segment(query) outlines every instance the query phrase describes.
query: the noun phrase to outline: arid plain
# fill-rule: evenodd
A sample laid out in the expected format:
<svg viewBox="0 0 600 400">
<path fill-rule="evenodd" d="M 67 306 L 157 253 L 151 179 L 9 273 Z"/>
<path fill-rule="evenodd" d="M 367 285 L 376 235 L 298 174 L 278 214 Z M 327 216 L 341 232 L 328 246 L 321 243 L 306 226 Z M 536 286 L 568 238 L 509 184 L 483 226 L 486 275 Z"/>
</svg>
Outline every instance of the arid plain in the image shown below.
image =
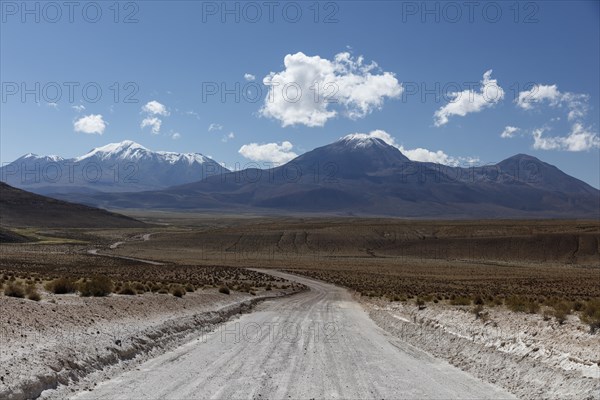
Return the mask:
<svg viewBox="0 0 600 400">
<path fill-rule="evenodd" d="M 133 212 L 129 215 L 147 223 L 145 227 L 103 229 L 11 228 L 12 236 L 1 247 L 0 278 L 5 296 L 0 297 L 6 311 L 0 318 L 3 345 L 0 392 L 12 398 L 42 397 L 57 398 L 69 393 L 92 391 L 97 384 L 190 341 L 198 332 L 212 329 L 263 300 L 318 290 L 299 275 L 345 288 L 355 303 L 390 337 L 444 361 L 517 397 L 597 398 L 600 366 L 600 264 L 600 224 L 596 221 L 543 220 L 539 221 L 423 221 L 392 219 L 238 216 L 152 212 Z M 93 293 L 108 277 L 107 293 Z M 271 276 L 270 270 L 280 270 L 287 275 Z M 93 363 L 86 354 L 95 356 Z"/>
</svg>

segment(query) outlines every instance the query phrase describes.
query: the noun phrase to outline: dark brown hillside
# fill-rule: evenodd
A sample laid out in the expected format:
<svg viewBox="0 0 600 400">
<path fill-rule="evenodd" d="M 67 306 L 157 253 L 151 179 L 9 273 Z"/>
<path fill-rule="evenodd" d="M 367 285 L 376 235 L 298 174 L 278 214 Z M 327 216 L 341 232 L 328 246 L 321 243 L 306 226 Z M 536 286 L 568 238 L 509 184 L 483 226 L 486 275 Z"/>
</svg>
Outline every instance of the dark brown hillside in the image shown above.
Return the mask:
<svg viewBox="0 0 600 400">
<path fill-rule="evenodd" d="M 144 223 L 129 217 L 114 213 L 105 210 L 54 199 L 21 190 L 0 182 L 0 224 L 5 227 L 61 227 L 84 228 L 116 228 L 143 227 Z"/>
</svg>

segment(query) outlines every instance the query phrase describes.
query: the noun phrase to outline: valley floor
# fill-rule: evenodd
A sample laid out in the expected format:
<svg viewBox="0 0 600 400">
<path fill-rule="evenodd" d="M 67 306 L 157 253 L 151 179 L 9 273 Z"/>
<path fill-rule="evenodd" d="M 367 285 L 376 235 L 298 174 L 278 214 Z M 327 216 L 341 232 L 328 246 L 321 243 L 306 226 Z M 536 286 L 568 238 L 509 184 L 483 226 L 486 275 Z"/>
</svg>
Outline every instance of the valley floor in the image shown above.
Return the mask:
<svg viewBox="0 0 600 400">
<path fill-rule="evenodd" d="M 41 302 L 0 295 L 0 398 L 128 398 L 445 398 L 600 399 L 600 334 L 589 331 L 598 312 L 600 268 L 600 227 L 595 221 L 463 222 L 451 223 L 368 220 L 281 220 L 213 218 L 171 220 L 150 230 L 54 230 L 32 229 L 18 231 L 35 241 L 0 245 L 0 279 L 5 293 L 14 283 L 40 290 Z M 109 297 L 91 298 L 43 291 L 48 281 L 66 276 L 82 283 L 96 275 L 108 275 L 116 287 Z M 190 284 L 194 289 L 180 298 L 168 293 L 175 287 Z M 134 297 L 116 293 L 132 284 L 143 286 Z M 515 300 L 534 310 L 529 313 L 512 310 Z M 232 288 L 230 295 L 218 291 L 224 284 Z M 558 312 L 568 306 L 561 321 Z"/>
</svg>

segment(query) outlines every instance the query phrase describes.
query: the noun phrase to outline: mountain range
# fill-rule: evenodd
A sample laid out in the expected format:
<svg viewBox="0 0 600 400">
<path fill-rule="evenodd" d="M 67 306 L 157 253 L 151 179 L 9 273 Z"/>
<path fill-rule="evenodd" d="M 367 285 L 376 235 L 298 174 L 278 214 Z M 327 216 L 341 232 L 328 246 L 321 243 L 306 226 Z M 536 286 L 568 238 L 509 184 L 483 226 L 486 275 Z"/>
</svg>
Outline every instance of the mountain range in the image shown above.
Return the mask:
<svg viewBox="0 0 600 400">
<path fill-rule="evenodd" d="M 105 146 L 93 149 L 84 155 L 69 159 L 54 155 L 50 156 L 40 156 L 30 153 L 0 168 L 0 180 L 12 186 L 40 194 L 69 193 L 123 192 L 164 189 L 168 187 L 197 181 L 214 174 L 221 174 L 229 171 L 215 161 L 199 153 L 179 153 L 160 151 L 152 151 L 137 143 L 128 140 L 120 143 L 112 143 Z"/>
<path fill-rule="evenodd" d="M 332 214 L 343 215 L 374 215 L 419 218 L 598 218 L 600 214 L 600 191 L 583 182 L 532 156 L 519 154 L 492 165 L 463 168 L 430 163 L 411 161 L 395 147 L 380 139 L 363 135 L 348 135 L 333 143 L 310 151 L 281 166 L 270 169 L 247 169 L 239 171 L 220 169 L 218 173 L 205 174 L 203 179 L 177 185 L 178 181 L 172 180 L 173 186 L 163 189 L 139 192 L 99 193 L 54 193 L 52 197 L 108 208 L 132 208 L 224 211 L 280 214 L 285 213 Z"/>
</svg>

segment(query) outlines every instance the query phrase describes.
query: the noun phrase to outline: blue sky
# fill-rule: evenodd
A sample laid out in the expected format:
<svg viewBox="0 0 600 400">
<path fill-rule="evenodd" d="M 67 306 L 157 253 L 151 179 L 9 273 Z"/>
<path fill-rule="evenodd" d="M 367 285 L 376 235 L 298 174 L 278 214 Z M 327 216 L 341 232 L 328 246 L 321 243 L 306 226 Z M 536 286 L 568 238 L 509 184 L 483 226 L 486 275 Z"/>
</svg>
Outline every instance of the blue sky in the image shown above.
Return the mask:
<svg viewBox="0 0 600 400">
<path fill-rule="evenodd" d="M 0 161 L 7 163 L 28 152 L 74 157 L 107 143 L 131 139 L 151 149 L 203 153 L 229 166 L 254 162 L 280 162 L 351 133 L 371 133 L 395 144 L 411 158 L 457 164 L 496 162 L 520 152 L 533 155 L 599 188 L 600 184 L 599 124 L 600 74 L 600 8 L 598 2 L 478 2 L 471 11 L 463 3 L 429 2 L 425 11 L 422 2 L 362 1 L 319 2 L 272 2 L 272 19 L 264 2 L 227 2 L 233 13 L 223 14 L 222 2 L 170 1 L 119 2 L 117 16 L 115 2 L 76 2 L 75 9 L 28 1 L 30 14 L 24 13 L 23 3 L 2 1 L 0 61 L 2 83 Z M 234 91 L 238 84 L 239 102 L 232 93 L 221 99 L 221 87 Z M 271 75 L 277 86 L 266 86 L 262 79 Z M 336 103 L 324 103 L 324 93 L 329 93 Z M 298 87 L 303 89 L 298 101 L 291 102 Z M 314 76 L 321 96 L 315 97 Z M 211 96 L 208 90 L 216 87 L 220 93 Z M 287 87 L 289 97 L 284 99 L 282 87 Z M 252 90 L 260 88 L 260 98 Z"/>
</svg>

